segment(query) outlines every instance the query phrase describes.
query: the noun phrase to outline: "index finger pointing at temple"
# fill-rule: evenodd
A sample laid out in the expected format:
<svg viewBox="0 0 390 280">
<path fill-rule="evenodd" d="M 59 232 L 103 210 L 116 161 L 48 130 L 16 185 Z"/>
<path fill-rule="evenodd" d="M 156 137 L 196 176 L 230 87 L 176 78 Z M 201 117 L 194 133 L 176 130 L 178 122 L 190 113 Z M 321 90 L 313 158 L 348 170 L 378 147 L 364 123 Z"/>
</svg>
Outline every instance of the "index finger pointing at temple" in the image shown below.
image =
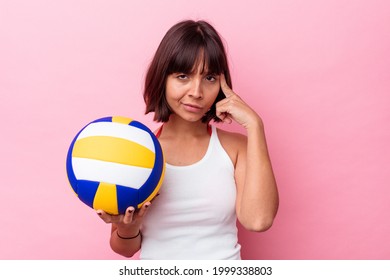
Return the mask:
<svg viewBox="0 0 390 280">
<path fill-rule="evenodd" d="M 231 88 L 227 85 L 225 77 L 223 73 L 220 76 L 220 82 L 221 88 L 223 92 L 226 97 L 230 97 L 230 96 L 234 95 L 234 93 Z"/>
</svg>

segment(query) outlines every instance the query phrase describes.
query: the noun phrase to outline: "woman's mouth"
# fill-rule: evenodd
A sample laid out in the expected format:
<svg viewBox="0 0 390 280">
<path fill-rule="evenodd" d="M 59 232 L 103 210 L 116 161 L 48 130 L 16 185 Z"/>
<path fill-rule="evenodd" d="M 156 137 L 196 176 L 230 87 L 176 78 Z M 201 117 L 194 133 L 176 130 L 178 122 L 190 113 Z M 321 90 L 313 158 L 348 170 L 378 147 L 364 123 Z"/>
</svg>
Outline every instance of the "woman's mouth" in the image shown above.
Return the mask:
<svg viewBox="0 0 390 280">
<path fill-rule="evenodd" d="M 199 106 L 194 104 L 187 103 L 183 103 L 183 106 L 186 111 L 194 113 L 199 113 L 202 109 L 203 108 Z"/>
</svg>

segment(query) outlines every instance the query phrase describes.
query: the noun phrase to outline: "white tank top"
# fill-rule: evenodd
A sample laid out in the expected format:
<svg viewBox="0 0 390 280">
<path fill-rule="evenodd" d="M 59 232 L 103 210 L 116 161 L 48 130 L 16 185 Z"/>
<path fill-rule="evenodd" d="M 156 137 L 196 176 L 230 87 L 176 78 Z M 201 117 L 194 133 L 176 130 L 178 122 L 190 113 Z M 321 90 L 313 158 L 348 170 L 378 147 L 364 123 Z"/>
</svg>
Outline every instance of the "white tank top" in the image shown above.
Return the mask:
<svg viewBox="0 0 390 280">
<path fill-rule="evenodd" d="M 216 128 L 213 126 L 208 148 L 206 153 L 200 161 L 187 166 L 180 166 L 166 165 L 166 172 L 163 184 L 160 190 L 160 194 L 155 200 L 145 216 L 142 228 L 142 241 L 140 259 L 203 259 L 207 260 L 226 259 L 240 259 L 240 251 L 241 247 L 238 243 L 235 206 L 236 196 L 236 187 L 234 177 L 234 167 L 230 158 L 221 145 L 218 137 Z"/>
</svg>

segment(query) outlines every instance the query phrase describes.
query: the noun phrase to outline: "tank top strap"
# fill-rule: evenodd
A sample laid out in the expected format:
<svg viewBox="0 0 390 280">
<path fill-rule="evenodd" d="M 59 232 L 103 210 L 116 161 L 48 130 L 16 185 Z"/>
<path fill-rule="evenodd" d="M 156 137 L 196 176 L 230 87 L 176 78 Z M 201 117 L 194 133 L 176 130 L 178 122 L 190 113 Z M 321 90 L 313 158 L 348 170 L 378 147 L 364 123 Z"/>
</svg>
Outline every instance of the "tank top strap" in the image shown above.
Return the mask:
<svg viewBox="0 0 390 280">
<path fill-rule="evenodd" d="M 220 141 L 219 136 L 218 138 L 217 127 L 215 126 L 211 126 L 212 132 L 210 142 L 209 149 L 212 149 L 217 152 L 218 156 L 218 162 L 219 160 L 221 164 L 226 164 L 229 168 L 230 169 L 234 171 L 234 165 L 232 161 L 227 152 Z"/>
</svg>

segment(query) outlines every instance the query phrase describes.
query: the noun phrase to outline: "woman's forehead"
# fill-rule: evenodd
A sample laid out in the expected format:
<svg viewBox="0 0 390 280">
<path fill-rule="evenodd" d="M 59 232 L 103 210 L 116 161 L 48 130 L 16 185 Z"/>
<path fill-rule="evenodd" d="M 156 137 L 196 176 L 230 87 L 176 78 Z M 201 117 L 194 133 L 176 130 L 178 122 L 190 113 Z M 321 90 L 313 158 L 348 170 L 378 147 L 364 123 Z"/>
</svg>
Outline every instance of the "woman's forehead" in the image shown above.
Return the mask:
<svg viewBox="0 0 390 280">
<path fill-rule="evenodd" d="M 198 72 L 202 74 L 206 73 L 207 74 L 216 74 L 222 72 L 224 63 L 221 59 L 223 60 L 223 56 L 219 55 L 218 52 L 210 51 L 201 46 L 200 48 L 192 50 L 188 49 L 175 55 L 171 60 L 170 65 L 168 69 L 168 73 L 179 72 L 188 73 L 194 73 Z"/>
</svg>

